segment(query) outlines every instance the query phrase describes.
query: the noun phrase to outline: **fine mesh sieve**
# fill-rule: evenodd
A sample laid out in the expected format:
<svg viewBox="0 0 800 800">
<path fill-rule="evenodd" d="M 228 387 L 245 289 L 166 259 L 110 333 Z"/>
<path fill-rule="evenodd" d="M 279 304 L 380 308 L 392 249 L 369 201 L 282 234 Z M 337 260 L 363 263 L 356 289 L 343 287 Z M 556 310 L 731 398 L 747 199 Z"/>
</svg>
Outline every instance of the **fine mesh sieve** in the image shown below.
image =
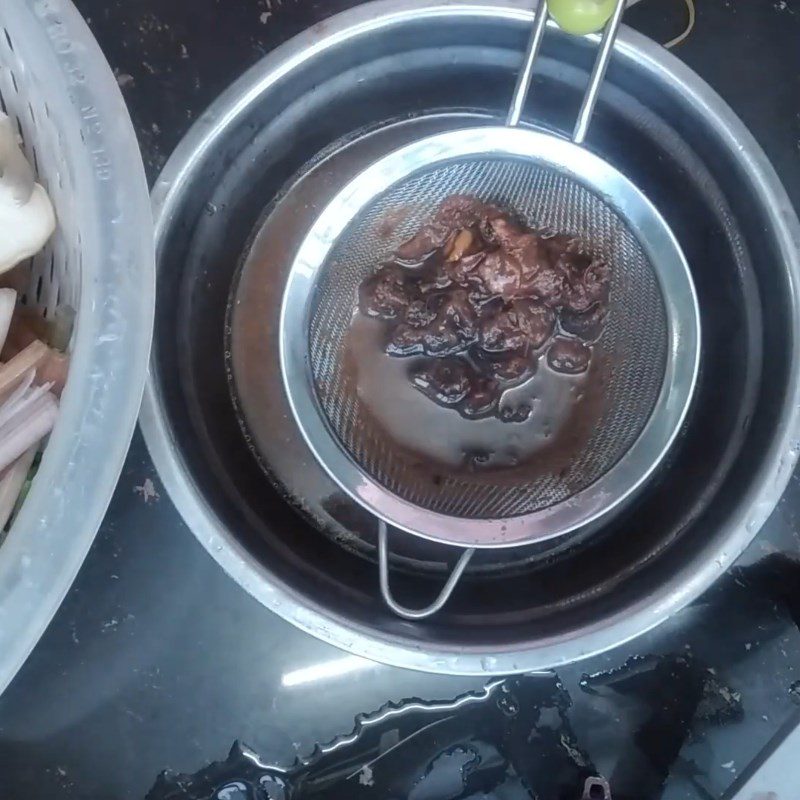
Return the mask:
<svg viewBox="0 0 800 800">
<path fill-rule="evenodd" d="M 625 3 L 620 0 L 606 30 L 571 141 L 517 125 L 548 15 L 541 4 L 505 127 L 489 126 L 448 131 L 411 144 L 383 157 L 340 190 L 314 223 L 299 248 L 289 274 L 281 309 L 280 350 L 284 386 L 297 423 L 317 460 L 343 489 L 379 518 L 380 586 L 387 604 L 400 615 L 415 619 L 433 614 L 446 601 L 475 547 L 504 547 L 552 537 L 593 523 L 633 493 L 652 473 L 676 435 L 688 407 L 696 378 L 699 349 L 699 313 L 690 274 L 680 248 L 660 214 L 626 177 L 582 146 Z M 497 420 L 463 420 L 454 411 L 442 411 L 408 385 L 406 359 L 369 358 L 361 342 L 380 341 L 380 330 L 357 314 L 359 283 L 430 218 L 442 200 L 454 194 L 472 195 L 508 210 L 532 227 L 570 234 L 611 266 L 610 308 L 603 334 L 595 346 L 589 374 L 579 382 L 560 375 L 558 381 L 542 379 L 536 407 L 524 425 Z M 467 548 L 438 599 L 425 609 L 409 610 L 394 602 L 388 588 L 387 525 L 433 540 Z M 452 443 L 466 457 L 458 437 L 478 441 L 490 455 L 489 469 L 451 455 Z M 559 445 L 544 442 L 551 424 L 547 416 L 560 417 Z M 372 361 L 384 365 L 370 377 Z M 390 415 L 379 413 L 385 403 L 393 407 Z"/>
<path fill-rule="evenodd" d="M 484 519 L 528 514 L 558 503 L 588 487 L 615 465 L 643 430 L 658 397 L 664 374 L 667 344 L 667 320 L 658 282 L 650 260 L 619 214 L 595 194 L 566 175 L 522 159 L 482 158 L 454 162 L 415 175 L 391 187 L 354 219 L 337 240 L 325 262 L 311 300 L 309 343 L 310 364 L 316 391 L 332 431 L 358 464 L 380 483 L 411 503 L 443 514 Z M 586 419 L 594 429 L 561 444 L 556 456 L 501 470 L 436 469 L 419 449 L 412 451 L 387 442 L 387 433 L 363 398 L 347 352 L 354 305 L 360 283 L 433 216 L 439 203 L 452 194 L 473 195 L 513 211 L 532 227 L 553 229 L 579 238 L 605 259 L 612 269 L 611 303 L 602 339 L 595 345 L 593 379 L 604 378 L 604 393 Z M 482 425 L 487 441 L 503 442 L 504 435 L 534 438 L 548 409 L 538 409 L 526 423 L 512 425 L 495 419 L 476 422 L 452 418 L 453 426 L 469 437 L 469 429 Z M 429 410 L 432 425 L 453 416 L 422 399 L 414 408 L 419 416 Z M 403 216 L 388 239 L 381 221 Z M 547 377 L 544 371 L 532 381 Z"/>
</svg>

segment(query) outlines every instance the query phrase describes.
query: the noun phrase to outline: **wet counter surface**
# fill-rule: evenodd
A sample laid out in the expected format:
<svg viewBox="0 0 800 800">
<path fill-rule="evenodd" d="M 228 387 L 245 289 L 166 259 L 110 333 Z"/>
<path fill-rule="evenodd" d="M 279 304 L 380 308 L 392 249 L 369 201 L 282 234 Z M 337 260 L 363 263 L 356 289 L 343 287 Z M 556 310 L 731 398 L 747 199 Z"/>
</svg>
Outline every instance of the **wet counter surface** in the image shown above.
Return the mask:
<svg viewBox="0 0 800 800">
<path fill-rule="evenodd" d="M 428 676 L 376 665 L 341 653 L 301 633 L 262 608 L 219 569 L 176 514 L 155 473 L 141 436 L 137 433 L 105 523 L 67 599 L 22 671 L 0 700 L 0 798 L 143 798 L 162 769 L 192 772 L 225 757 L 234 739 L 242 739 L 269 763 L 286 764 L 311 752 L 315 744 L 350 732 L 354 716 L 409 697 L 444 701 L 486 683 L 480 679 Z M 568 727 L 562 747 L 575 744 L 612 783 L 613 797 L 718 798 L 796 712 L 800 668 L 800 479 L 796 474 L 773 516 L 737 566 L 702 599 L 651 634 L 603 656 L 558 670 L 559 688 L 551 674 L 526 678 L 531 698 L 558 695 L 560 712 L 546 725 Z M 130 106 L 151 180 L 194 119 L 238 74 L 281 41 L 328 14 L 352 4 L 338 0 L 78 0 L 117 75 Z M 675 52 L 714 86 L 749 126 L 770 157 L 797 207 L 800 203 L 800 8 L 799 0 L 703 0 L 692 36 Z M 645 0 L 628 15 L 631 24 L 662 42 L 681 31 L 685 9 L 681 0 Z"/>
</svg>

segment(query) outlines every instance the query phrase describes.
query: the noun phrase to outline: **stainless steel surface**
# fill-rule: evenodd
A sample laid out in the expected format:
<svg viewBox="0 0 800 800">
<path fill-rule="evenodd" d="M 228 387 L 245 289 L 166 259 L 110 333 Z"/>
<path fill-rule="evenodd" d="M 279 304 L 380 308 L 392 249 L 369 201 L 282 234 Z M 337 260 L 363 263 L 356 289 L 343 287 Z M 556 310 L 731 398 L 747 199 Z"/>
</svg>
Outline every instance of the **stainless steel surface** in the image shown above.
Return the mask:
<svg viewBox="0 0 800 800">
<path fill-rule="evenodd" d="M 582 144 L 586 137 L 599 90 L 606 72 L 613 50 L 614 44 L 626 6 L 632 5 L 624 0 L 618 0 L 613 12 L 604 29 L 595 63 L 578 115 L 571 139 L 577 144 Z M 530 40 L 518 76 L 506 121 L 506 126 L 513 127 L 519 124 L 529 92 L 534 67 L 546 29 L 548 16 L 547 3 L 537 3 Z"/>
<path fill-rule="evenodd" d="M 391 610 L 403 619 L 416 620 L 424 619 L 431 616 L 441 609 L 450 597 L 458 582 L 475 552 L 475 548 L 468 548 L 463 551 L 441 590 L 434 600 L 426 606 L 415 609 L 409 608 L 397 602 L 393 597 L 390 586 L 389 565 L 388 553 L 389 548 L 387 524 L 381 519 L 378 524 L 379 570 L 380 588 L 384 601 Z"/>
<path fill-rule="evenodd" d="M 742 327 L 722 332 L 726 352 L 754 353 L 729 368 L 712 359 L 704 362 L 698 420 L 687 419 L 687 438 L 676 457 L 682 469 L 667 469 L 650 494 L 629 512 L 626 543 L 614 550 L 616 560 L 573 557 L 546 589 L 550 602 L 527 594 L 543 584 L 531 579 L 526 590 L 483 593 L 509 604 L 506 616 L 483 609 L 491 634 L 475 615 L 469 582 L 463 583 L 444 612 L 448 631 L 427 622 L 397 622 L 381 611 L 367 582 L 358 585 L 363 597 L 342 580 L 329 588 L 313 569 L 312 545 L 328 563 L 337 557 L 300 517 L 283 514 L 279 503 L 258 514 L 252 497 L 234 499 L 206 451 L 193 447 L 201 432 L 181 401 L 169 362 L 173 345 L 164 338 L 156 350 L 142 417 L 149 446 L 167 487 L 191 529 L 213 557 L 259 601 L 304 630 L 352 652 L 410 668 L 453 673 L 509 672 L 562 663 L 597 652 L 648 630 L 696 597 L 740 555 L 775 505 L 797 460 L 798 422 L 798 223 L 779 181 L 753 137 L 713 91 L 660 47 L 622 28 L 614 61 L 598 98 L 604 110 L 591 130 L 589 147 L 611 151 L 635 171 L 615 127 L 605 129 L 606 111 L 614 116 L 633 103 L 621 132 L 644 137 L 659 114 L 680 120 L 681 137 L 656 125 L 659 143 L 674 142 L 662 169 L 657 161 L 648 162 L 648 173 L 680 188 L 687 201 L 680 235 L 691 233 L 696 209 L 689 195 L 701 186 L 719 215 L 720 239 L 705 240 L 705 246 L 724 241 L 726 258 L 708 263 L 694 262 L 704 292 L 712 291 L 706 273 L 722 277 L 729 262 L 737 264 L 738 278 L 751 297 L 744 316 L 726 285 L 714 285 L 714 295 L 726 298 L 725 317 L 743 321 Z M 330 75 L 343 75 L 360 60 L 391 52 L 408 67 L 424 62 L 417 50 L 409 57 L 406 43 L 426 44 L 432 70 L 441 68 L 435 57 L 473 58 L 475 46 L 452 52 L 450 34 L 462 45 L 481 43 L 480 58 L 511 75 L 524 48 L 532 16 L 525 4 L 390 2 L 360 8 L 330 20 L 271 54 L 220 98 L 174 153 L 154 191 L 163 281 L 182 267 L 174 232 L 194 225 L 215 179 L 213 169 L 239 153 L 249 126 L 264 126 L 284 107 L 286 92 L 297 98 Z M 556 38 L 544 47 L 543 66 L 551 69 L 542 89 L 563 87 L 552 76 L 587 71 L 587 51 Z M 513 605 L 518 591 L 527 608 L 540 610 L 538 618 Z M 385 96 L 398 77 L 394 75 L 372 98 Z M 771 310 L 762 320 L 758 290 Z M 705 340 L 711 354 L 722 352 L 714 338 Z M 358 572 L 358 562 L 349 559 L 346 573 Z M 568 588 L 579 579 L 584 593 Z M 602 582 L 591 569 L 602 564 Z M 609 531 L 610 542 L 620 545 L 615 531 Z M 753 253 L 752 270 L 748 271 L 747 250 Z M 761 381 L 759 359 L 769 380 Z M 675 164 L 692 166 L 682 173 Z"/>
<path fill-rule="evenodd" d="M 70 344 L 70 368 L 57 419 L 26 500 L 0 547 L 0 692 L 5 689 L 50 622 L 88 552 L 114 491 L 134 430 L 148 361 L 154 310 L 154 270 L 147 186 L 135 135 L 115 77 L 80 14 L 69 2 L 29 2 L 25 0 L 4 0 L 0 6 L 0 106 L 16 123 L 25 153 L 54 203 L 57 229 L 43 250 L 27 263 L 29 282 L 23 300 L 44 317 L 66 307 L 76 320 Z"/>
<path fill-rule="evenodd" d="M 548 10 L 546 2 L 537 3 L 530 39 L 524 57 L 523 62 L 519 70 L 506 121 L 507 127 L 514 127 L 519 124 L 529 93 L 534 67 L 546 29 L 548 18 Z"/>
<path fill-rule="evenodd" d="M 315 457 L 346 493 L 393 527 L 445 544 L 481 547 L 504 547 L 556 537 L 591 524 L 623 502 L 647 480 L 669 449 L 685 417 L 696 381 L 700 346 L 699 311 L 687 263 L 661 215 L 631 182 L 591 152 L 555 136 L 528 129 L 487 126 L 440 133 L 385 156 L 346 185 L 322 212 L 299 247 L 286 284 L 280 322 L 281 370 L 294 417 Z M 583 386 L 592 428 L 569 450 L 570 472 L 564 476 L 562 462 L 540 473 L 499 471 L 452 474 L 441 466 L 442 481 L 433 487 L 377 425 L 345 371 L 347 335 L 360 282 L 450 194 L 477 194 L 513 208 L 531 224 L 568 232 L 598 250 L 612 267 L 611 303 L 606 330 L 596 346 L 599 358 L 612 365 L 609 377 L 589 376 L 605 388 L 595 411 L 591 384 Z M 380 220 L 408 207 L 413 197 L 413 209 L 388 239 L 379 237 Z M 471 422 L 487 430 L 487 446 L 500 448 L 510 426 Z M 539 416 L 554 413 L 544 399 L 521 435 L 536 439 Z M 408 418 L 403 424 L 425 430 L 421 408 L 404 401 Z M 568 395 L 549 403 L 572 403 Z"/>
<path fill-rule="evenodd" d="M 615 41 L 626 5 L 624 0 L 618 0 L 614 11 L 603 32 L 598 53 L 572 135 L 572 140 L 577 144 L 581 144 L 585 141 L 591 119 L 597 100 L 598 94 L 612 55 Z"/>
</svg>

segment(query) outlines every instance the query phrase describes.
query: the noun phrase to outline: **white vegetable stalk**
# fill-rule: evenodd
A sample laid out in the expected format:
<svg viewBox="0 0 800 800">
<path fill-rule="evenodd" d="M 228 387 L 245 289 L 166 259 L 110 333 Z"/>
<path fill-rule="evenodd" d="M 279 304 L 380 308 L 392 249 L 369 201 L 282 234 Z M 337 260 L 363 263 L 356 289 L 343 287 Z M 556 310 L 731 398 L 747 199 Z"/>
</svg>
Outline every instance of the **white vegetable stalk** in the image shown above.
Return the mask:
<svg viewBox="0 0 800 800">
<path fill-rule="evenodd" d="M 16 406 L 8 412 L 5 407 L 6 403 L 0 406 L 0 414 L 7 415 L 7 421 L 0 426 L 0 471 L 6 469 L 29 448 L 35 445 L 51 431 L 58 414 L 58 401 L 49 391 L 40 392 L 40 387 L 29 387 L 22 399 L 9 398 L 9 402 L 16 402 Z"/>
<path fill-rule="evenodd" d="M 43 187 L 34 181 L 33 172 L 17 142 L 15 127 L 9 117 L 0 112 L 0 232 L 0 274 L 41 250 L 55 228 L 55 216 L 53 207 Z"/>
<path fill-rule="evenodd" d="M 34 380 L 37 367 L 50 351 L 41 341 L 37 340 L 0 368 L 0 455 L 0 472 L 6 469 L 24 453 L 50 433 L 57 417 L 58 401 L 51 391 L 52 383 L 36 386 Z"/>
<path fill-rule="evenodd" d="M 36 370 L 49 355 L 49 347 L 39 340 L 35 340 L 6 363 L 0 366 L 0 402 L 6 399 L 30 370 Z"/>
<path fill-rule="evenodd" d="M 10 466 L 0 480 L 0 539 L 2 539 L 2 532 L 10 518 L 34 460 L 38 446 L 32 446 Z"/>
<path fill-rule="evenodd" d="M 0 367 L 0 533 L 6 525 L 30 470 L 41 440 L 50 433 L 57 417 L 58 402 L 52 391 L 53 383 L 34 384 L 37 370 L 50 375 L 54 370 L 48 370 L 48 359 L 52 359 L 50 349 L 41 341 L 35 340 Z M 55 216 L 52 204 L 42 186 L 36 183 L 33 171 L 18 144 L 16 129 L 10 118 L 0 111 L 0 274 L 40 251 L 55 228 Z M 0 349 L 5 343 L 16 305 L 17 296 L 14 289 L 0 289 Z"/>
</svg>

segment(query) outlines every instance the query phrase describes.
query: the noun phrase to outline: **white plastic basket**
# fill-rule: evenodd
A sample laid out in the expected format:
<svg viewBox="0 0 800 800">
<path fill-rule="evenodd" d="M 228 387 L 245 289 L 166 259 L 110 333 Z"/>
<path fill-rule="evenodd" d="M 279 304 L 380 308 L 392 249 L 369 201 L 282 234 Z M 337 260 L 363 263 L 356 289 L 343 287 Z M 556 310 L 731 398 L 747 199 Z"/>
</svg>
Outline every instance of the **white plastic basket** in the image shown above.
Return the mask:
<svg viewBox="0 0 800 800">
<path fill-rule="evenodd" d="M 128 113 L 111 70 L 80 15 L 68 0 L 1 0 L 0 5 L 0 104 L 18 125 L 25 152 L 56 207 L 57 229 L 48 246 L 31 261 L 26 303 L 51 316 L 58 306 L 69 306 L 77 313 L 70 347 L 71 368 L 58 419 L 29 494 L 0 550 L 0 691 L 6 687 L 50 621 L 86 555 L 112 495 L 133 432 L 146 373 L 154 305 L 154 275 L 151 212 L 141 159 Z"/>
</svg>

